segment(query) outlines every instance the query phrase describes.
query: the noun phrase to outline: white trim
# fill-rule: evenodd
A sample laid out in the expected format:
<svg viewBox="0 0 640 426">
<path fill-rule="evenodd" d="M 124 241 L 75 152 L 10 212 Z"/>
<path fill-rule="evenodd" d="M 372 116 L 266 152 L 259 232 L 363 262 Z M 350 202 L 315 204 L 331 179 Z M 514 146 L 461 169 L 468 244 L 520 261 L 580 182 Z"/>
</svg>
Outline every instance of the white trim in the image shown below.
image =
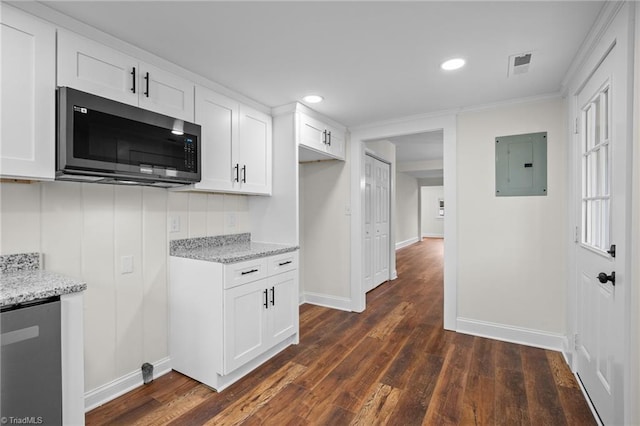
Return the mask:
<svg viewBox="0 0 640 426">
<path fill-rule="evenodd" d="M 586 401 L 587 404 L 590 409 L 593 416 L 598 426 L 603 426 L 603 424 L 595 408 L 592 403 L 592 402 L 581 381 L 576 372 L 573 372 L 574 376 Z"/>
<path fill-rule="evenodd" d="M 457 174 L 457 143 L 456 134 L 457 118 L 454 114 L 447 115 L 439 114 L 419 117 L 409 117 L 394 124 L 376 125 L 369 127 L 360 127 L 358 131 L 351 130 L 350 152 L 351 170 L 351 289 L 352 311 L 361 312 L 366 308 L 366 299 L 363 287 L 363 245 L 364 225 L 361 220 L 364 203 L 364 157 L 365 153 L 364 142 L 370 140 L 379 140 L 395 136 L 406 135 L 442 129 L 444 150 L 444 197 L 447 201 L 447 213 L 444 220 L 445 235 L 444 250 L 444 329 L 455 330 L 457 313 Z"/>
<path fill-rule="evenodd" d="M 423 233 L 422 236 L 422 238 L 444 238 L 444 234 L 440 233 Z"/>
<path fill-rule="evenodd" d="M 550 93 L 525 97 L 514 98 L 490 103 L 473 105 L 465 107 L 436 111 L 433 112 L 402 117 L 354 126 L 349 128 L 352 133 L 359 131 L 365 131 L 373 128 L 397 125 L 408 123 L 419 120 L 424 120 L 436 118 L 440 118 L 446 116 L 456 115 L 461 112 L 472 112 L 503 107 L 516 105 L 524 103 L 529 103 L 546 101 L 554 99 L 558 99 L 563 97 L 563 93 L 559 92 Z"/>
<path fill-rule="evenodd" d="M 412 238 L 399 242 L 396 243 L 395 246 L 396 251 L 403 248 L 411 245 L 416 243 L 420 241 L 421 240 L 417 237 L 413 237 L 415 238 Z"/>
<path fill-rule="evenodd" d="M 546 349 L 562 352 L 565 336 L 561 334 L 495 323 L 463 318 L 457 318 L 457 332 L 482 337 Z"/>
<path fill-rule="evenodd" d="M 144 384 L 141 369 L 137 369 L 121 377 L 85 393 L 85 413 L 112 400 Z M 168 357 L 153 363 L 154 367 L 154 379 L 155 379 L 171 371 L 171 359 Z"/>
<path fill-rule="evenodd" d="M 310 292 L 304 292 L 304 299 L 305 303 L 326 307 L 339 310 L 348 311 L 352 311 L 352 301 L 348 298 L 340 297 L 329 295 Z"/>
</svg>

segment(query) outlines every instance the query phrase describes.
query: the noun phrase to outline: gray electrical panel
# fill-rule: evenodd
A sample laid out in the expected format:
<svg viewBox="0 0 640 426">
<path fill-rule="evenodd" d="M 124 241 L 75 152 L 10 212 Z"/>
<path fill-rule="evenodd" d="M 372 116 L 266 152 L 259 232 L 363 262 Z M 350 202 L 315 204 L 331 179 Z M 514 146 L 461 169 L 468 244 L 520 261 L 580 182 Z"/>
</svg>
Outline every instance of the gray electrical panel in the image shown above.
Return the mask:
<svg viewBox="0 0 640 426">
<path fill-rule="evenodd" d="M 547 195 L 547 132 L 495 137 L 496 157 L 496 196 L 534 196 Z"/>
</svg>

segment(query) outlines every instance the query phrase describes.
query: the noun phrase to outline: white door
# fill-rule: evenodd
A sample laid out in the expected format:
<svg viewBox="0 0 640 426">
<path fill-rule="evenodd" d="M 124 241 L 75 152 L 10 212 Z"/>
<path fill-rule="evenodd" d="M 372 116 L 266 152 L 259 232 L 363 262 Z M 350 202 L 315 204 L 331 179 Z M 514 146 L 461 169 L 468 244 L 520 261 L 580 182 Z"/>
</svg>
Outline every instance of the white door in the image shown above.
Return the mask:
<svg viewBox="0 0 640 426">
<path fill-rule="evenodd" d="M 268 319 L 269 345 L 274 346 L 295 333 L 297 329 L 296 325 L 298 319 L 297 312 L 299 303 L 296 290 L 298 286 L 296 277 L 297 271 L 289 271 L 269 278 L 268 289 Z"/>
<path fill-rule="evenodd" d="M 374 288 L 373 279 L 373 234 L 374 230 L 373 225 L 373 195 L 372 191 L 373 185 L 373 163 L 375 160 L 366 154 L 365 159 L 365 198 L 364 221 L 364 263 L 364 271 L 363 276 L 365 293 Z"/>
<path fill-rule="evenodd" d="M 223 356 L 224 374 L 228 374 L 264 352 L 266 346 L 267 326 L 266 310 L 269 302 L 268 297 L 267 283 L 264 279 L 232 288 L 224 291 L 224 314 L 223 341 L 224 352 Z"/>
<path fill-rule="evenodd" d="M 55 85 L 55 28 L 44 22 L 18 11 L 11 7 L 0 3 L 0 42 L 2 57 L 0 68 L 0 92 L 1 114 L 0 139 L 2 143 L 0 151 L 0 175 L 5 177 L 42 179 L 53 180 L 55 173 Z"/>
<path fill-rule="evenodd" d="M 390 215 L 390 165 L 373 158 L 373 199 L 372 203 L 373 219 L 373 280 L 372 284 L 373 288 L 389 279 L 389 261 L 390 249 L 389 245 L 390 223 L 389 219 Z"/>
<path fill-rule="evenodd" d="M 210 190 L 231 191 L 238 171 L 232 163 L 232 149 L 238 144 L 239 112 L 239 103 L 233 100 L 202 87 L 197 87 L 195 96 L 196 102 L 195 121 L 202 126 L 201 161 L 201 182 L 194 186 L 199 189 Z"/>
<path fill-rule="evenodd" d="M 247 106 L 241 105 L 240 110 L 239 133 L 239 144 L 234 165 L 238 165 L 239 181 L 235 188 L 239 188 L 241 192 L 259 194 L 270 194 L 272 186 L 272 122 L 270 116 Z"/>
<path fill-rule="evenodd" d="M 176 118 L 179 118 L 190 122 L 194 122 L 194 84 L 190 81 L 177 76 L 173 74 L 144 63 L 140 63 L 139 84 L 139 106 L 143 108 Z"/>
<path fill-rule="evenodd" d="M 121 102 L 136 106 L 138 105 L 138 96 L 141 88 L 139 82 L 140 71 L 137 59 L 80 36 L 59 29 L 57 34 L 58 40 L 58 64 L 57 73 L 58 85 L 70 87 Z"/>
<path fill-rule="evenodd" d="M 619 370 L 624 361 L 625 299 L 625 258 L 627 251 L 625 242 L 626 196 L 627 176 L 630 171 L 626 163 L 627 153 L 627 91 L 624 80 L 624 67 L 620 66 L 623 54 L 622 48 L 614 46 L 577 95 L 579 147 L 576 151 L 578 165 L 576 181 L 582 185 L 577 192 L 580 196 L 576 221 L 580 226 L 580 236 L 577 247 L 577 372 L 599 415 L 605 424 L 619 423 L 623 392 L 623 375 Z M 619 272 L 614 283 L 613 279 L 615 271 Z M 611 248 L 615 244 L 615 255 Z"/>
</svg>

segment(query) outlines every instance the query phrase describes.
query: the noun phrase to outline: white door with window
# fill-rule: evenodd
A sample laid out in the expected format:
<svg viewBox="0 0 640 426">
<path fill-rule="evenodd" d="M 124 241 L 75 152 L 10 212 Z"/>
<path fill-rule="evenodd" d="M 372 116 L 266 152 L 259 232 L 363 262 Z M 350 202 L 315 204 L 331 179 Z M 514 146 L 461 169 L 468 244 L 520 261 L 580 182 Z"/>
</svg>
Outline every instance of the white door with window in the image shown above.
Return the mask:
<svg viewBox="0 0 640 426">
<path fill-rule="evenodd" d="M 364 242 L 365 255 L 364 264 L 364 284 L 365 292 L 370 290 L 389 279 L 390 235 L 390 164 L 383 162 L 366 154 L 365 159 L 365 177 Z"/>
<path fill-rule="evenodd" d="M 577 299 L 576 371 L 603 422 L 607 424 L 619 424 L 622 418 L 625 334 L 625 288 L 627 284 L 625 275 L 627 250 L 625 231 L 628 207 L 626 194 L 630 170 L 627 162 L 628 154 L 627 106 L 629 91 L 625 81 L 625 52 L 621 46 L 614 45 L 576 95 L 577 123 L 576 175 L 575 180 L 581 186 L 575 191 L 579 196 L 576 221 L 579 226 L 576 257 Z"/>
</svg>

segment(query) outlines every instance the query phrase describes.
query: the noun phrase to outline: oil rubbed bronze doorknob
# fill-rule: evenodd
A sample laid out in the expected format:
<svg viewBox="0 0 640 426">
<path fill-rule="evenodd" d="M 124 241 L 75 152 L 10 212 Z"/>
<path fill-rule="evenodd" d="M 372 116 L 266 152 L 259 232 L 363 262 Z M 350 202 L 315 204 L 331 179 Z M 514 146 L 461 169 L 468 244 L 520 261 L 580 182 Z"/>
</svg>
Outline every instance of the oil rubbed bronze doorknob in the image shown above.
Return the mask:
<svg viewBox="0 0 640 426">
<path fill-rule="evenodd" d="M 609 280 L 615 287 L 615 272 L 612 272 L 611 275 L 607 275 L 606 273 L 602 272 L 600 272 L 597 278 L 599 279 L 600 283 L 604 284 L 608 282 Z"/>
</svg>

